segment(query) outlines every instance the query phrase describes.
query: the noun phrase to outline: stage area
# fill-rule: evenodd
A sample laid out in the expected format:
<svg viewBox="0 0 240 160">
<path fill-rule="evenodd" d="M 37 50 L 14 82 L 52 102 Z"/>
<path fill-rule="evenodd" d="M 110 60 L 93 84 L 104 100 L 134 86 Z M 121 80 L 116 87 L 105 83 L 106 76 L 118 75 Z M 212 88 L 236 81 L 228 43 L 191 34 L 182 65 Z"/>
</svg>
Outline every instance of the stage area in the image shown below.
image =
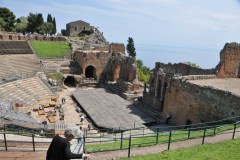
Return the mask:
<svg viewBox="0 0 240 160">
<path fill-rule="evenodd" d="M 146 114 L 137 107 L 133 105 L 129 102 L 123 99 L 119 96 L 108 91 L 102 88 L 92 89 L 82 89 L 82 88 L 73 92 L 73 96 L 79 104 L 81 107 L 94 122 L 98 127 L 112 129 L 116 130 L 121 129 L 119 130 L 128 129 L 142 127 L 144 123 L 150 122 L 154 120 Z"/>
</svg>

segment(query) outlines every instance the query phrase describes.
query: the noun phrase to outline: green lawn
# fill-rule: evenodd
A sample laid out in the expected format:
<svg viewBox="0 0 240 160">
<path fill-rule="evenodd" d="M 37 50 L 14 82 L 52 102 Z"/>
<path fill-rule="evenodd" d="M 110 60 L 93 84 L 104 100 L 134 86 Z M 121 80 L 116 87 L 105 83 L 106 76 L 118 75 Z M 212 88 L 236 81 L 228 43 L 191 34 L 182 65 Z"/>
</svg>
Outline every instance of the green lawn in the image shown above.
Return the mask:
<svg viewBox="0 0 240 160">
<path fill-rule="evenodd" d="M 121 160 L 164 160 L 214 160 L 238 160 L 240 157 L 239 147 L 240 143 L 240 139 L 235 139 L 237 140 L 230 140 L 228 141 L 215 144 L 210 144 L 194 147 L 189 149 L 185 149 L 165 151 L 161 153 L 157 154 L 148 155 L 131 157 L 132 158 L 121 158 Z"/>
<path fill-rule="evenodd" d="M 61 58 L 71 53 L 70 47 L 68 42 L 56 42 L 38 41 L 31 41 L 31 44 L 39 58 Z"/>
<path fill-rule="evenodd" d="M 160 132 L 158 136 L 158 142 L 157 139 L 157 135 L 156 133 L 152 134 L 148 134 L 144 136 L 139 135 L 139 138 L 135 137 L 132 138 L 131 144 L 131 148 L 141 147 L 154 145 L 158 143 L 159 144 L 168 143 L 169 137 L 169 132 Z M 204 132 L 203 130 L 191 131 L 189 135 L 188 134 L 188 130 L 174 130 L 176 131 L 172 131 L 171 142 L 182 141 L 187 140 L 189 136 L 190 139 L 201 137 L 203 137 Z M 97 151 L 112 150 L 116 150 L 120 149 L 121 144 L 120 139 L 117 139 L 116 142 L 105 143 L 97 144 L 86 143 L 86 147 L 85 145 L 87 151 Z M 225 131 L 233 129 L 234 125 L 222 125 L 224 126 L 220 126 L 215 130 L 215 134 L 218 134 Z M 123 140 L 122 145 L 122 149 L 127 149 L 129 146 L 129 141 L 127 136 L 126 139 L 127 140 Z M 114 139 L 107 139 L 107 137 L 94 137 L 93 135 L 89 137 L 86 137 L 86 139 L 94 139 L 100 141 L 101 141 L 99 138 L 104 139 L 109 141 Z M 212 128 L 206 130 L 205 136 L 213 136 L 214 134 L 214 129 Z M 237 125 L 237 127 L 240 127 L 240 125 Z"/>
</svg>

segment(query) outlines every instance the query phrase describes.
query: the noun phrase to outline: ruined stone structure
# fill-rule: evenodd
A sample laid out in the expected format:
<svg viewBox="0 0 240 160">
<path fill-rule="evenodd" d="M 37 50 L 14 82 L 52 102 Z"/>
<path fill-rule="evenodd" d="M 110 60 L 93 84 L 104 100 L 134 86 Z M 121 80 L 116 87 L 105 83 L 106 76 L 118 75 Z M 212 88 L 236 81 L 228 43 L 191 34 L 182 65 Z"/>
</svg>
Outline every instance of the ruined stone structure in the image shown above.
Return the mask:
<svg viewBox="0 0 240 160">
<path fill-rule="evenodd" d="M 165 64 L 157 62 L 151 75 L 149 87 L 144 89 L 143 98 L 143 102 L 148 104 L 149 108 L 158 112 L 158 116 L 168 113 L 172 116 L 168 123 L 175 125 L 182 125 L 194 123 L 198 123 L 212 121 L 230 117 L 240 115 L 240 91 L 237 89 L 240 85 L 240 79 L 236 77 L 236 73 L 239 74 L 239 60 L 240 56 L 238 50 L 238 45 L 234 44 L 226 44 L 224 48 L 221 52 L 221 59 L 219 65 L 214 69 L 205 70 L 197 68 L 184 64 Z M 233 77 L 229 79 L 219 79 L 216 77 Z M 216 68 L 220 68 L 218 72 L 216 74 Z"/>
<path fill-rule="evenodd" d="M 137 70 L 137 66 L 135 64 L 135 59 L 131 57 L 126 57 L 125 54 L 125 46 L 122 44 L 111 43 L 113 44 L 110 44 L 108 50 L 98 50 L 98 48 L 86 51 L 80 50 L 75 51 L 73 55 L 73 59 L 79 64 L 79 72 L 80 72 L 82 76 L 82 80 L 88 79 L 92 79 L 96 80 L 100 82 L 111 81 L 119 82 L 124 89 L 124 91 L 136 90 L 137 88 L 138 90 Z"/>
<path fill-rule="evenodd" d="M 73 36 L 77 35 L 83 30 L 90 30 L 92 28 L 89 23 L 79 20 L 77 21 L 71 22 L 66 24 L 66 29 L 62 29 L 61 31 L 62 35 L 67 36 Z"/>
<path fill-rule="evenodd" d="M 236 78 L 236 77 L 240 78 L 240 44 L 236 43 L 227 43 L 221 51 L 220 54 L 220 61 L 217 67 L 218 70 L 217 77 L 222 78 Z"/>
</svg>

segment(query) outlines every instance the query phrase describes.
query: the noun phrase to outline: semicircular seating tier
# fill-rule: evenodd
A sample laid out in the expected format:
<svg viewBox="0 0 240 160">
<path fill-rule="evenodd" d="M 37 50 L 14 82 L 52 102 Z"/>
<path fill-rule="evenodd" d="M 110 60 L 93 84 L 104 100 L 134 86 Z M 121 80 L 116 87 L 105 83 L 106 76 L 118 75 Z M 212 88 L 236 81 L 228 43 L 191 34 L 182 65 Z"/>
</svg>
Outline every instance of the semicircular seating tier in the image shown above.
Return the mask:
<svg viewBox="0 0 240 160">
<path fill-rule="evenodd" d="M 35 55 L 27 41 L 0 41 L 0 57 L 1 61 L 0 66 L 0 83 L 23 78 L 30 77 L 34 76 L 37 72 L 41 71 L 41 68 L 39 60 L 37 56 Z"/>
<path fill-rule="evenodd" d="M 39 101 L 44 100 L 48 98 L 53 95 L 53 94 L 49 88 L 38 78 L 40 77 L 31 77 L 33 78 L 28 78 L 14 81 L 6 83 L 0 84 L 0 106 L 4 107 L 11 107 L 15 104 L 17 103 L 23 106 L 27 107 L 31 107 Z"/>
</svg>

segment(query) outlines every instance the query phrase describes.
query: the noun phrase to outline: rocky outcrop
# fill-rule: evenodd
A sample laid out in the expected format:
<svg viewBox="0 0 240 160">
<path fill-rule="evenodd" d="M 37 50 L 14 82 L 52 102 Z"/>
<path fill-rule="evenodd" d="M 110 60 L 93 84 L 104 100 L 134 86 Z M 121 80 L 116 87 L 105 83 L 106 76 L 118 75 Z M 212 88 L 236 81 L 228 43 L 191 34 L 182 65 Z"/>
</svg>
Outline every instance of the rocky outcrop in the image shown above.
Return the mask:
<svg viewBox="0 0 240 160">
<path fill-rule="evenodd" d="M 99 51 L 99 48 L 108 48 L 109 43 L 107 41 L 103 35 L 102 31 L 101 33 L 97 28 L 94 28 L 93 31 L 94 31 L 91 35 L 87 35 L 83 37 L 69 37 L 69 42 L 73 44 L 72 45 L 73 51 L 80 50 L 88 50 L 92 49 L 93 50 L 97 48 Z"/>
</svg>

